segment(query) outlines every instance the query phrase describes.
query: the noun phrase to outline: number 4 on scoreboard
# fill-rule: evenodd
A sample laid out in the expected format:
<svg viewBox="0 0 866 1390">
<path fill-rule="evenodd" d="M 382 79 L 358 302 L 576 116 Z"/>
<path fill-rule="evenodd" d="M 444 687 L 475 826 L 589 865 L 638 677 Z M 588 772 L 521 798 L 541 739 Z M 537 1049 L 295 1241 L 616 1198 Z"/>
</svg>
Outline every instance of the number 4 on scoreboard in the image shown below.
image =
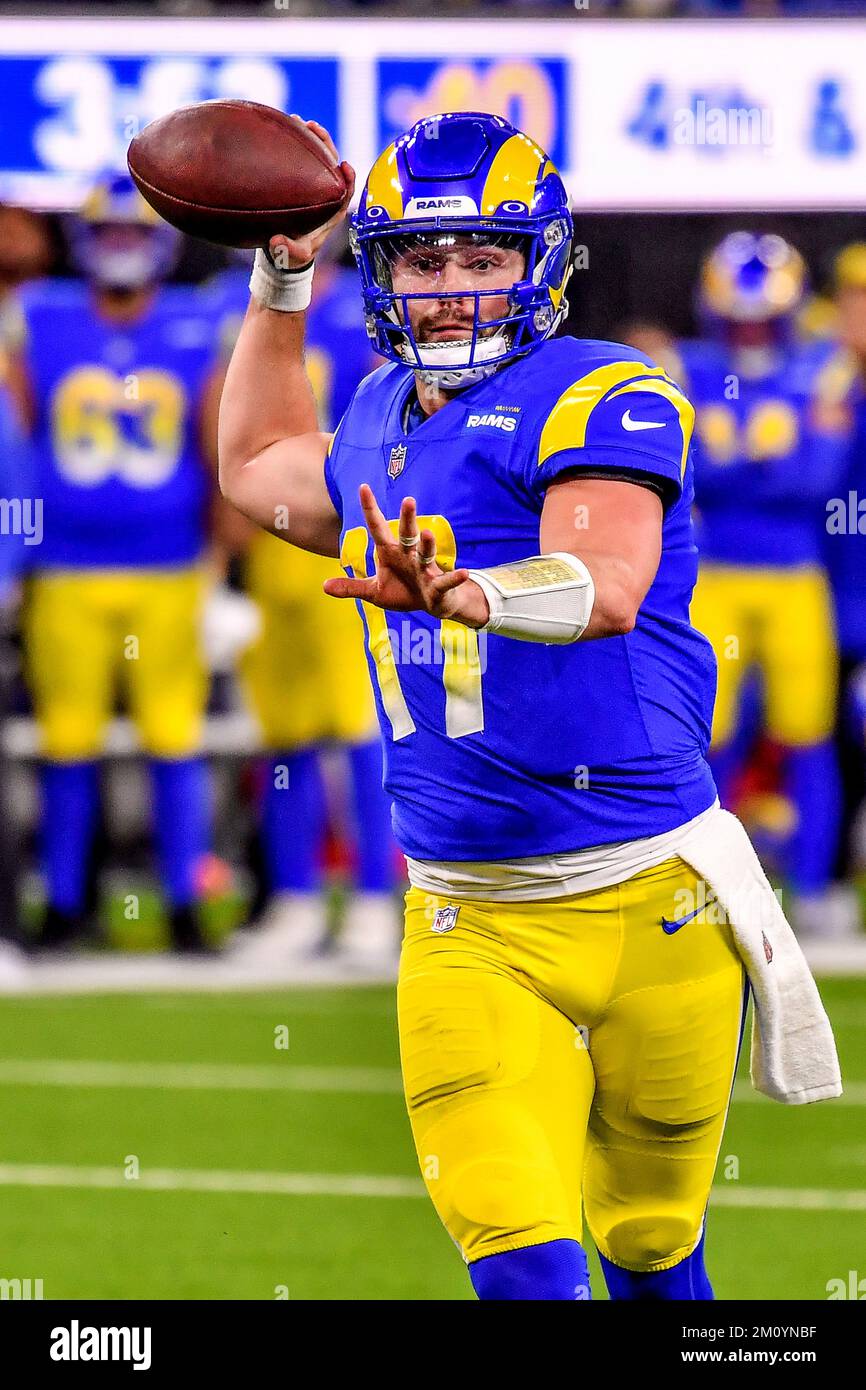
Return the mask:
<svg viewBox="0 0 866 1390">
<path fill-rule="evenodd" d="M 441 621 L 440 631 L 447 736 L 456 738 L 483 731 L 482 674 L 477 631 L 453 620 L 447 619 Z M 395 741 L 414 733 L 416 728 L 403 693 L 385 611 L 367 602 L 362 602 L 369 651 L 373 660 L 383 706 L 392 727 L 392 735 Z M 450 523 L 441 515 L 417 517 L 418 528 L 432 531 L 436 541 L 436 559 L 442 570 L 453 570 L 456 560 L 456 542 Z M 368 577 L 367 554 L 370 537 L 364 526 L 348 530 L 342 542 L 340 561 L 344 568 L 351 568 L 358 579 Z M 387 523 L 396 537 L 398 521 L 392 520 Z"/>
</svg>

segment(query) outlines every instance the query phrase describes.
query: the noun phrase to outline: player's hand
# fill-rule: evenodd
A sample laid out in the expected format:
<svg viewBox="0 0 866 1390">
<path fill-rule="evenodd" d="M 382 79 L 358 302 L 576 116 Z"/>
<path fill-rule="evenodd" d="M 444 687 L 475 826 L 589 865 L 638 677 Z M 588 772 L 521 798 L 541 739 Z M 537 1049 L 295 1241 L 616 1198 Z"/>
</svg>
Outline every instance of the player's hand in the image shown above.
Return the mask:
<svg viewBox="0 0 866 1390">
<path fill-rule="evenodd" d="M 423 610 L 440 619 L 452 619 L 472 628 L 482 628 L 489 616 L 489 606 L 482 590 L 463 568 L 446 573 L 435 559 L 435 540 L 431 531 L 418 529 L 415 498 L 403 499 L 396 536 L 381 512 L 371 488 L 364 483 L 358 491 L 368 530 L 374 542 L 376 576 L 365 579 L 336 578 L 325 581 L 324 591 L 332 597 L 361 599 L 384 609 L 401 612 Z"/>
<path fill-rule="evenodd" d="M 277 269 L 292 270 L 307 265 L 313 260 L 330 233 L 345 217 L 354 191 L 355 171 L 346 161 L 340 161 L 335 145 L 328 131 L 316 121 L 308 120 L 304 123 L 327 147 L 342 170 L 347 184 L 347 192 L 343 204 L 337 213 L 319 228 L 302 237 L 293 239 L 283 235 L 271 237 L 268 249 Z"/>
</svg>

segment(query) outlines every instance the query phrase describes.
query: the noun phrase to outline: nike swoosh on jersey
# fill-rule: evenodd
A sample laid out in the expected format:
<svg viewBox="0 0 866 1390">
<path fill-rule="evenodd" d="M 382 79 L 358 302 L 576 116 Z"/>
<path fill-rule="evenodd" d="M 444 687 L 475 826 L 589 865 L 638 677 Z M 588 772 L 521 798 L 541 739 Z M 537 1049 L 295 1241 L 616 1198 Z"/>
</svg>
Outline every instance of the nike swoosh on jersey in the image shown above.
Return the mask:
<svg viewBox="0 0 866 1390">
<path fill-rule="evenodd" d="M 662 929 L 667 934 L 673 934 L 704 910 L 708 904 L 704 904 L 682 918 L 672 921 L 668 920 L 663 916 L 661 920 Z"/>
<path fill-rule="evenodd" d="M 628 431 L 634 431 L 659 428 L 663 428 L 666 422 L 639 421 L 631 418 L 630 410 L 626 410 L 622 417 L 621 424 Z"/>
</svg>

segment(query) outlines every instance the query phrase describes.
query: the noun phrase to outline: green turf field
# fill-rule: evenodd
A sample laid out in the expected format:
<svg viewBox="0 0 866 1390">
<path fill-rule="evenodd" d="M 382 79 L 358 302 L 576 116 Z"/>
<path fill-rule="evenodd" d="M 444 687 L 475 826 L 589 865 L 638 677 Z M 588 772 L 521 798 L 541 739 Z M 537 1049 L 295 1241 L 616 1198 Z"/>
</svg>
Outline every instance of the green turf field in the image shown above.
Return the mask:
<svg viewBox="0 0 866 1390">
<path fill-rule="evenodd" d="M 472 1297 L 464 1269 L 421 1189 L 399 1088 L 392 990 L 359 988 L 221 995 L 159 994 L 107 998 L 37 997 L 0 1000 L 0 1278 L 43 1279 L 44 1298 L 325 1299 L 458 1299 Z M 726 1180 L 721 1162 L 708 1236 L 709 1266 L 718 1297 L 826 1299 L 828 1279 L 866 1276 L 866 982 L 829 980 L 821 987 L 837 1032 L 850 1103 L 832 1102 L 804 1109 L 736 1099 L 721 1152 L 739 1162 L 738 1180 Z M 595 1297 L 603 1297 L 602 1280 L 593 1261 Z"/>
</svg>

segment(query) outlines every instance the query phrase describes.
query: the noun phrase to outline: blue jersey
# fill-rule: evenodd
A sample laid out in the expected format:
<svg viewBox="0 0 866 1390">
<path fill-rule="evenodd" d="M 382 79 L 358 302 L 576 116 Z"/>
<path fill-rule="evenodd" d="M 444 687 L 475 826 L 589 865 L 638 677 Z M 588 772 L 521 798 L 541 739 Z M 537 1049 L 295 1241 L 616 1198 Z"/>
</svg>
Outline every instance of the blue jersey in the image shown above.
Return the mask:
<svg viewBox="0 0 866 1390">
<path fill-rule="evenodd" d="M 22 295 L 25 329 L 24 353 L 37 409 L 33 448 L 44 510 L 44 538 L 35 561 L 39 568 L 127 568 L 188 565 L 203 551 L 210 484 L 198 441 L 198 411 L 203 384 L 214 357 L 214 328 L 196 291 L 183 287 L 161 287 L 140 319 L 130 324 L 111 323 L 97 314 L 89 287 L 84 282 L 43 282 L 30 287 Z"/>
<path fill-rule="evenodd" d="M 358 499 L 359 484 L 370 483 L 388 520 L 397 518 L 403 496 L 416 496 L 420 523 L 433 529 L 442 566 L 488 567 L 538 553 L 540 517 L 547 487 L 566 471 L 651 481 L 665 497 L 662 555 L 657 575 L 630 634 L 566 646 L 538 644 L 482 633 L 420 613 L 390 613 L 362 604 L 371 674 L 385 746 L 385 786 L 392 799 L 395 835 L 404 853 L 422 860 L 496 860 L 552 854 L 650 836 L 679 826 L 711 805 L 716 791 L 706 761 L 715 684 L 715 661 L 709 643 L 689 625 L 689 604 L 698 565 L 690 518 L 693 490 L 689 443 L 694 412 L 665 374 L 627 346 L 566 338 L 552 341 L 463 392 L 408 433 L 405 408 L 415 385 L 411 369 L 390 364 L 363 381 L 333 438 L 325 478 L 342 523 L 342 564 L 356 576 L 373 572 L 372 550 Z"/>
<path fill-rule="evenodd" d="M 364 325 L 362 305 L 356 272 L 338 268 L 322 289 L 323 275 L 314 286 L 314 299 L 306 314 L 305 333 L 305 366 L 315 394 L 320 428 L 332 430 L 345 411 L 359 382 L 373 367 L 373 354 Z M 220 338 L 228 351 L 233 346 L 249 301 L 249 267 L 236 267 L 220 273 L 202 291 L 221 318 Z"/>
<path fill-rule="evenodd" d="M 845 468 L 836 497 L 828 500 L 827 531 L 825 551 L 835 594 L 839 643 L 843 653 L 859 661 L 866 661 L 866 388 L 858 381 L 851 393 L 854 427 Z"/>
<path fill-rule="evenodd" d="M 814 420 L 820 394 L 822 349 L 797 349 L 785 354 L 773 372 L 756 380 L 737 374 L 731 354 L 713 342 L 681 344 L 685 386 L 696 408 L 696 499 L 699 515 L 699 540 L 702 557 L 718 563 L 742 567 L 789 567 L 820 563 L 826 499 L 837 485 L 846 443 L 840 434 L 825 432 Z"/>
</svg>

